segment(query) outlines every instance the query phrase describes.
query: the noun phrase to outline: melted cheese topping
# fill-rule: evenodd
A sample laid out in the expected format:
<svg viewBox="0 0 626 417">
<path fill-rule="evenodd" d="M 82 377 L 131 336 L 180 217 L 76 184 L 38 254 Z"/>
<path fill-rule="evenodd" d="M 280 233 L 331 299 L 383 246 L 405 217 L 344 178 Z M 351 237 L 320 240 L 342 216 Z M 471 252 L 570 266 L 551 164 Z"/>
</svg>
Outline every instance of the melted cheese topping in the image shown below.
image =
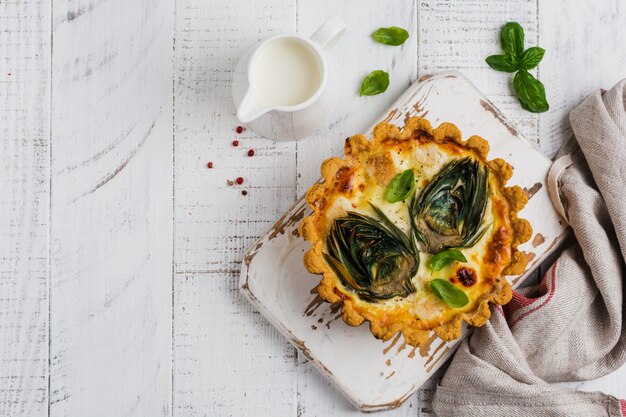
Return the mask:
<svg viewBox="0 0 626 417">
<path fill-rule="evenodd" d="M 416 291 L 405 297 L 397 297 L 387 300 L 381 300 L 375 303 L 376 307 L 381 313 L 402 310 L 414 317 L 428 321 L 444 321 L 449 314 L 473 310 L 480 296 L 492 287 L 494 277 L 490 277 L 491 281 L 487 282 L 482 266 L 484 254 L 488 251 L 487 246 L 494 233 L 495 226 L 499 224 L 491 199 L 489 197 L 482 224 L 488 227 L 483 236 L 473 247 L 460 249 L 469 262 L 463 263 L 454 261 L 442 270 L 432 273 L 428 266 L 429 256 L 422 247 L 419 253 L 420 263 L 417 273 L 412 279 Z M 372 171 L 364 167 L 354 173 L 353 180 L 363 185 L 361 192 L 336 195 L 326 212 L 327 234 L 335 218 L 345 216 L 348 211 L 358 212 L 377 218 L 369 203 L 379 207 L 395 225 L 408 235 L 410 231 L 409 201 L 389 203 L 385 200 L 384 195 L 389 181 L 381 183 Z M 418 146 L 391 151 L 392 174 L 389 178 L 412 167 L 415 175 L 415 193 L 419 194 L 434 176 L 448 163 L 455 159 L 470 155 L 474 156 L 472 152 L 454 147 L 442 146 L 431 142 Z M 429 281 L 434 278 L 448 279 L 465 292 L 471 301 L 462 309 L 452 309 L 440 299 L 434 295 L 429 286 Z M 471 268 L 477 275 L 476 283 L 467 287 L 454 278 L 459 267 Z M 359 299 L 355 296 L 357 303 L 365 307 L 373 304 Z M 499 188 L 492 184 L 490 188 L 492 195 Z M 354 294 L 350 288 L 345 287 L 339 282 L 346 292 Z"/>
</svg>

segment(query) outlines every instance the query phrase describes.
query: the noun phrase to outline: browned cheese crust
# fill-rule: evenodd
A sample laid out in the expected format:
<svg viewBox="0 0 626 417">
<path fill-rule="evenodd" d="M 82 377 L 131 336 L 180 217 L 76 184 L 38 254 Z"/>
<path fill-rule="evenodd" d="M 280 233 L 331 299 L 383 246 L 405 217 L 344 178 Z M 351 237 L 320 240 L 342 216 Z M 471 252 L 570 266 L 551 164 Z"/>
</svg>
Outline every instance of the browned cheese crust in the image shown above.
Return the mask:
<svg viewBox="0 0 626 417">
<path fill-rule="evenodd" d="M 345 158 L 330 158 L 321 165 L 323 181 L 312 186 L 307 193 L 306 200 L 314 212 L 300 223 L 300 234 L 313 245 L 304 257 L 304 264 L 311 273 L 323 275 L 318 290 L 320 297 L 330 303 L 342 302 L 342 318 L 350 326 L 358 326 L 369 320 L 372 335 L 387 341 L 400 331 L 409 345 L 418 346 L 426 342 L 431 331 L 447 342 L 460 337 L 463 320 L 471 326 L 482 326 L 490 317 L 489 303 L 506 304 L 512 297 L 511 288 L 504 276 L 524 273 L 527 262 L 525 253 L 517 250 L 517 246 L 531 238 L 532 229 L 528 221 L 518 218 L 517 213 L 527 204 L 527 194 L 518 186 L 504 187 L 512 175 L 512 167 L 502 159 L 486 160 L 490 144 L 484 139 L 475 135 L 464 141 L 457 126 L 445 122 L 434 130 L 425 118 L 414 117 L 407 120 L 403 129 L 387 123 L 377 124 L 371 141 L 359 134 L 345 140 Z M 435 317 L 417 317 L 404 302 L 380 304 L 363 301 L 352 291 L 344 286 L 322 255 L 325 250 L 325 241 L 332 223 L 328 212 L 337 197 L 353 198 L 370 186 L 386 186 L 398 171 L 393 162 L 392 153 L 409 153 L 421 146 L 434 145 L 451 157 L 470 155 L 487 165 L 489 173 L 491 206 L 493 215 L 493 227 L 480 260 L 479 281 L 473 290 L 470 304 L 465 309 L 454 309 L 447 307 Z"/>
</svg>

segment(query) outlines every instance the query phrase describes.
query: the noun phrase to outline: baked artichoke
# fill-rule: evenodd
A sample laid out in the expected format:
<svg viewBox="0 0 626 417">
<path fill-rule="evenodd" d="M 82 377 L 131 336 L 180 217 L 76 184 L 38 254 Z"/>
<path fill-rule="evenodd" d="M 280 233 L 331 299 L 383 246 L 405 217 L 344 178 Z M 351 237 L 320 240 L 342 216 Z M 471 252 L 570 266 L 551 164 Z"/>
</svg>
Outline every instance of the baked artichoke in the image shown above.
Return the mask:
<svg viewBox="0 0 626 417">
<path fill-rule="evenodd" d="M 447 248 L 454 248 L 471 247 L 478 241 L 487 228 L 482 226 L 489 193 L 488 171 L 484 165 L 472 157 L 467 157 L 450 162 L 444 166 L 441 170 L 412 202 L 410 209 L 413 230 L 419 240 L 423 242 L 428 252 L 433 254 Z"/>
<path fill-rule="evenodd" d="M 326 241 L 328 253 L 324 253 L 324 257 L 340 279 L 343 285 L 355 291 L 362 299 L 373 302 L 399 296 L 404 297 L 416 290 L 411 280 L 416 273 L 419 265 L 419 260 L 414 240 L 410 239 L 377 208 L 372 206 L 378 216 L 379 220 L 360 213 L 348 212 L 347 216 L 335 219 Z"/>
</svg>

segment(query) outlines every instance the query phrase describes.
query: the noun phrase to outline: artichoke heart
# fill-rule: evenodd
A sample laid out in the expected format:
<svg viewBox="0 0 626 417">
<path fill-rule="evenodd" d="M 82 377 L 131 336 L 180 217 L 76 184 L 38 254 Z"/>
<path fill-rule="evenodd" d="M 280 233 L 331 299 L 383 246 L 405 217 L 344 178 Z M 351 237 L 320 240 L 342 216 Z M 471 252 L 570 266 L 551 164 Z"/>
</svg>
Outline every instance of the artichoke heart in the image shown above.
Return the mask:
<svg viewBox="0 0 626 417">
<path fill-rule="evenodd" d="M 482 225 L 489 194 L 488 170 L 482 163 L 471 157 L 467 157 L 450 162 L 445 166 L 441 170 L 423 190 L 418 197 L 413 198 L 410 210 L 413 229 L 418 239 L 424 243 L 428 252 L 432 254 L 448 248 L 472 247 L 487 230 Z"/>
<path fill-rule="evenodd" d="M 388 299 L 398 296 L 404 297 L 416 290 L 411 280 L 418 270 L 419 262 L 415 244 L 376 207 L 372 206 L 381 220 L 356 212 L 348 212 L 347 216 L 335 219 L 326 241 L 329 254 L 324 252 L 324 257 L 340 279 L 343 285 L 353 290 L 364 300 L 373 301 Z"/>
</svg>

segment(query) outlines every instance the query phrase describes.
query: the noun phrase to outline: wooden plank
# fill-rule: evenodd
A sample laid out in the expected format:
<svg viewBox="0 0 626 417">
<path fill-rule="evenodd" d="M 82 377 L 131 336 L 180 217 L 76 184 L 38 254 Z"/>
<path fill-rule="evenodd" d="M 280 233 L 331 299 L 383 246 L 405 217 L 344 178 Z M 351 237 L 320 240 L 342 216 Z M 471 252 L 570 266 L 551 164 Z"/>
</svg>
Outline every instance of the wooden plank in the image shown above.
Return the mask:
<svg viewBox="0 0 626 417">
<path fill-rule="evenodd" d="M 176 300 L 175 368 L 175 416 L 295 416 L 295 351 L 273 327 L 248 303 L 242 300 L 238 287 L 238 278 L 219 274 L 194 273 L 177 275 L 175 296 Z"/>
<path fill-rule="evenodd" d="M 237 283 L 244 249 L 265 232 L 295 199 L 295 144 L 270 142 L 247 130 L 240 135 L 234 131 L 238 125 L 231 97 L 231 75 L 238 58 L 248 46 L 271 34 L 295 31 L 295 0 L 266 0 L 251 2 L 206 2 L 191 0 L 178 0 L 176 13 L 175 132 L 176 139 L 175 296 L 174 340 L 174 412 L 176 416 L 245 415 L 252 413 L 259 416 L 295 415 L 295 354 L 293 348 L 239 294 Z M 238 177 L 243 177 L 243 185 L 227 185 Z M 246 156 L 250 148 L 256 153 L 253 157 Z M 209 161 L 213 162 L 213 169 L 206 168 Z M 231 145 L 236 138 L 240 146 Z"/>
<path fill-rule="evenodd" d="M 319 1 L 307 0 L 298 2 L 298 33 L 305 35 L 311 35 L 323 21 L 334 14 L 346 21 L 348 27 L 344 35 L 329 53 L 329 58 L 333 68 L 338 97 L 337 108 L 330 120 L 313 137 L 297 142 L 297 195 L 304 193 L 320 176 L 320 164 L 325 158 L 340 154 L 346 137 L 364 130 L 416 79 L 417 37 L 417 1 L 402 2 L 373 0 L 361 1 L 356 8 L 354 4 L 327 0 Z M 302 356 L 298 354 L 297 405 L 297 416 L 306 416 L 361 415 L 335 387 Z M 383 94 L 370 97 L 359 97 L 358 92 L 362 80 L 371 70 L 382 69 L 390 73 L 390 88 Z M 393 47 L 376 43 L 370 39 L 371 32 L 382 26 L 400 26 L 410 31 L 410 38 L 400 47 Z M 380 414 L 387 416 L 413 416 L 418 406 L 417 396 L 413 396 L 398 409 Z"/>
<path fill-rule="evenodd" d="M 131 415 L 168 416 L 172 414 L 171 366 L 173 169 L 172 116 L 172 77 L 173 1 L 164 2 L 114 0 L 105 2 L 60 0 L 53 3 L 52 112 L 51 294 L 50 299 L 51 342 L 50 349 L 50 416 L 114 416 Z"/>
<path fill-rule="evenodd" d="M 50 173 L 49 162 L 50 128 L 50 12 L 47 2 L 25 2 L 13 1 L 0 3 L 1 28 L 0 35 L 0 165 L 2 172 L 0 179 L 0 254 L 0 415 L 16 417 L 38 417 L 47 415 L 48 400 L 48 289 L 49 241 L 49 203 Z"/>
<path fill-rule="evenodd" d="M 540 78 L 545 85 L 550 111 L 540 115 L 540 127 L 541 147 L 548 156 L 553 157 L 563 143 L 572 136 L 569 120 L 569 112 L 579 104 L 590 93 L 600 88 L 609 89 L 626 75 L 624 71 L 626 67 L 626 30 L 626 5 L 622 2 L 586 2 L 581 0 L 571 1 L 539 1 L 540 25 L 540 46 L 546 49 L 546 53 L 539 67 Z"/>
</svg>

